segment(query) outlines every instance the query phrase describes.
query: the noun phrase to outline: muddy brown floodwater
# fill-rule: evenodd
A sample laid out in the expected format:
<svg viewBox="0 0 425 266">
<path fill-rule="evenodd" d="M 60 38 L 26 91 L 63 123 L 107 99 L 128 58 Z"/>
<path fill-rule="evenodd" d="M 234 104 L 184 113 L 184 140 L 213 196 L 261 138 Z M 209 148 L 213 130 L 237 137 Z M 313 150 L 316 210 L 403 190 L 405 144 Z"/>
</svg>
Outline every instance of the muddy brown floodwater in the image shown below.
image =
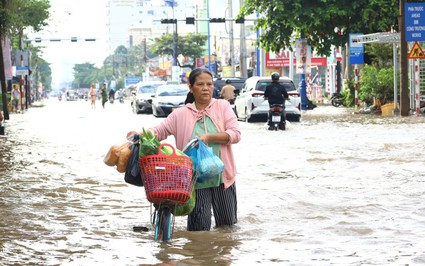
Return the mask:
<svg viewBox="0 0 425 266">
<path fill-rule="evenodd" d="M 286 132 L 268 132 L 263 122 L 251 123 L 240 122 L 242 130 L 242 141 L 233 146 L 237 162 L 238 223 L 234 228 L 214 229 L 209 232 L 189 232 L 185 231 L 186 217 L 176 217 L 172 242 L 166 244 L 153 241 L 153 232 L 132 232 L 133 225 L 149 226 L 150 208 L 143 189 L 126 184 L 123 180 L 123 175 L 103 163 L 103 157 L 111 145 L 124 141 L 127 131 L 155 125 L 163 118 L 132 114 L 129 102 L 109 104 L 103 109 L 99 106 L 92 110 L 88 101 L 67 102 L 49 99 L 42 108 L 31 108 L 24 114 L 12 114 L 6 125 L 6 135 L 0 137 L 0 265 L 288 265 L 416 265 L 425 263 L 425 165 L 424 161 L 425 139 L 425 117 L 385 117 L 366 115 L 354 115 L 346 109 L 324 106 L 305 112 L 300 123 L 290 123 Z"/>
</svg>

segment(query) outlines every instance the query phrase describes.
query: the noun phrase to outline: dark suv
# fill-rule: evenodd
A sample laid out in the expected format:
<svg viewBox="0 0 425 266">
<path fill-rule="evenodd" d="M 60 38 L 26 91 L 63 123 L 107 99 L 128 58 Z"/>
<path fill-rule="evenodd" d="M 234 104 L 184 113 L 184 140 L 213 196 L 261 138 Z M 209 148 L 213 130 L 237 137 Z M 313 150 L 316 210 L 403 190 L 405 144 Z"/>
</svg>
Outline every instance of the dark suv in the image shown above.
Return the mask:
<svg viewBox="0 0 425 266">
<path fill-rule="evenodd" d="M 218 93 L 221 91 L 222 87 L 226 85 L 226 80 L 228 80 L 228 78 L 231 82 L 231 86 L 232 84 L 236 89 L 240 91 L 242 88 L 246 79 L 247 78 L 235 77 L 222 77 L 218 78 L 215 78 L 214 81 L 214 85 L 215 91 L 216 89 Z"/>
</svg>

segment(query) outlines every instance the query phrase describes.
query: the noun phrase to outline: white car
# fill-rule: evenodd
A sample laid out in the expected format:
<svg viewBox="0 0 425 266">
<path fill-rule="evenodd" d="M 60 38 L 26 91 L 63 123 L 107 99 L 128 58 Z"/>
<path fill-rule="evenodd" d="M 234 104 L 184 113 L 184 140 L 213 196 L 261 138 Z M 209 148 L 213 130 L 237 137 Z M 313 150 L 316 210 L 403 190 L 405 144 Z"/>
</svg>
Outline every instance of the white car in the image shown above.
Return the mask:
<svg viewBox="0 0 425 266">
<path fill-rule="evenodd" d="M 255 76 L 247 79 L 245 82 L 243 87 L 235 101 L 235 107 L 238 119 L 249 122 L 255 118 L 267 120 L 269 109 L 269 105 L 267 100 L 264 100 L 264 93 L 266 86 L 272 82 L 271 77 L 261 77 Z M 285 104 L 286 118 L 289 121 L 300 121 L 301 115 L 300 106 L 301 108 L 301 100 L 300 95 L 291 79 L 287 77 L 280 77 L 279 82 L 281 84 L 285 87 L 288 93 L 289 97 Z"/>
<path fill-rule="evenodd" d="M 152 109 L 154 117 L 165 117 L 169 115 L 174 109 L 184 106 L 184 103 L 187 97 L 188 91 L 189 93 L 189 88 L 187 84 L 176 84 L 174 85 L 165 85 L 159 86 L 153 99 L 152 104 Z"/>
<path fill-rule="evenodd" d="M 147 81 L 145 82 L 141 82 L 137 83 L 135 90 L 132 93 L 132 101 L 131 103 L 133 111 L 137 114 L 142 113 L 150 113 L 152 110 L 152 100 L 155 95 L 157 88 L 162 85 L 164 85 L 167 83 L 164 81 Z"/>
<path fill-rule="evenodd" d="M 66 100 L 67 101 L 75 101 L 79 99 L 78 94 L 75 90 L 67 90 L 65 94 Z"/>
</svg>

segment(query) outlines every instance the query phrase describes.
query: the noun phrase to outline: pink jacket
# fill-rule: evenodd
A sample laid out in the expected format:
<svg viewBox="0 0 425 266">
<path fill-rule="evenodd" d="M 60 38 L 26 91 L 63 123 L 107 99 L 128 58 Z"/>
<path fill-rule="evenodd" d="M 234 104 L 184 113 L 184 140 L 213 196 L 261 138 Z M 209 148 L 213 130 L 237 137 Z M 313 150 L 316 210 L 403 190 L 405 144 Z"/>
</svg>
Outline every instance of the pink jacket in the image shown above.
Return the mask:
<svg viewBox="0 0 425 266">
<path fill-rule="evenodd" d="M 236 174 L 236 169 L 231 144 L 238 143 L 241 137 L 241 133 L 237 119 L 228 101 L 222 99 L 218 100 L 213 98 L 208 106 L 203 111 L 199 111 L 191 104 L 187 104 L 183 107 L 175 110 L 161 123 L 157 126 L 153 128 L 154 133 L 160 141 L 165 139 L 170 135 L 174 135 L 176 142 L 176 147 L 181 151 L 192 138 L 192 135 L 196 122 L 206 115 L 209 116 L 219 132 L 226 132 L 229 136 L 229 143 L 220 145 L 220 151 L 221 159 L 225 166 L 223 172 L 224 185 L 226 189 L 234 183 Z"/>
</svg>

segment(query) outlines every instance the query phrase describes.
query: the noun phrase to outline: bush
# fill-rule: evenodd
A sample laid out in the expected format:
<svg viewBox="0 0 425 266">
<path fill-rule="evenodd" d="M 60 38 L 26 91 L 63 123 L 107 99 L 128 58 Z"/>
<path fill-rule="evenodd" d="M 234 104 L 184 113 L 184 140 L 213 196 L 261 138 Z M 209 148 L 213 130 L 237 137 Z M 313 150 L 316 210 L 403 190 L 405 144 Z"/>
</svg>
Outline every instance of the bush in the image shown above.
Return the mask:
<svg viewBox="0 0 425 266">
<path fill-rule="evenodd" d="M 0 111 L 3 111 L 3 94 L 0 90 Z M 5 94 L 7 95 L 7 103 L 9 103 L 10 99 L 10 93 Z"/>
<path fill-rule="evenodd" d="M 394 91 L 393 86 L 394 80 L 393 73 L 393 68 L 391 67 L 377 68 L 379 67 L 369 65 L 365 65 L 362 69 L 360 74 L 359 87 L 359 100 L 365 102 L 369 105 L 373 103 L 374 98 L 379 99 L 382 104 L 394 101 Z"/>
<path fill-rule="evenodd" d="M 350 107 L 354 106 L 354 94 L 355 96 L 354 89 L 354 80 L 347 80 L 346 79 L 344 88 L 340 93 L 343 98 L 345 106 Z"/>
</svg>

